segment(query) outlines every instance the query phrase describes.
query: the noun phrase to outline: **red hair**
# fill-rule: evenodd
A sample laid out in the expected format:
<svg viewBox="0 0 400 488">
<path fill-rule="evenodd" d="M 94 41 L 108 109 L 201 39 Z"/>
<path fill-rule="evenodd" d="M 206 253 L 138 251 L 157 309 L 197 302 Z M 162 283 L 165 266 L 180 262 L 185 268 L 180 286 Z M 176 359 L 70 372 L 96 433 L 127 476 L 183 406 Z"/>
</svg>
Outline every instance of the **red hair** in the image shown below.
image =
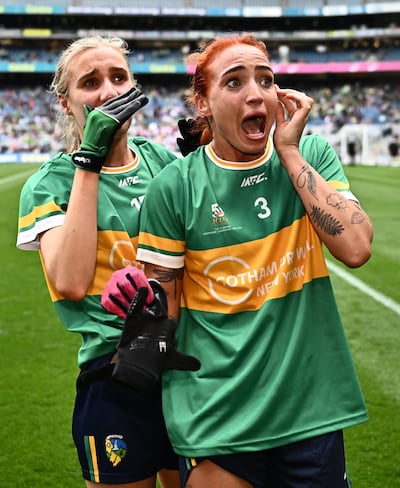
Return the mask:
<svg viewBox="0 0 400 488">
<path fill-rule="evenodd" d="M 189 54 L 186 58 L 186 64 L 195 68 L 191 83 L 191 94 L 187 96 L 187 101 L 192 107 L 196 107 L 194 101 L 196 96 L 207 97 L 209 85 L 210 85 L 211 71 L 210 66 L 220 53 L 233 46 L 242 44 L 256 47 L 264 54 L 269 62 L 269 55 L 266 46 L 263 42 L 256 39 L 254 35 L 245 33 L 226 37 L 219 37 L 204 44 L 200 50 Z M 207 120 L 203 117 L 196 118 L 196 130 L 203 132 L 201 139 L 201 144 L 206 144 L 212 140 L 212 134 Z"/>
</svg>

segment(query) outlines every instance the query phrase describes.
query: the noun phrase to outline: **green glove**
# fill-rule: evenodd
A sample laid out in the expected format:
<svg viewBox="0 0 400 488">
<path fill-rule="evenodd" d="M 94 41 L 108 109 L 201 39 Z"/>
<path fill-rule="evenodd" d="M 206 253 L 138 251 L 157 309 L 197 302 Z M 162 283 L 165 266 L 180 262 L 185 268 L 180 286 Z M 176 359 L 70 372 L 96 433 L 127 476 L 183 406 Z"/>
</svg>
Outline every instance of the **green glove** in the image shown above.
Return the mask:
<svg viewBox="0 0 400 488">
<path fill-rule="evenodd" d="M 80 149 L 72 154 L 72 160 L 76 166 L 86 170 L 99 173 L 109 152 L 115 134 L 122 124 L 132 116 L 138 110 L 148 103 L 148 98 L 135 88 L 131 88 L 128 92 L 109 100 L 102 105 L 95 108 L 85 105 L 84 109 L 86 117 L 83 138 Z"/>
</svg>

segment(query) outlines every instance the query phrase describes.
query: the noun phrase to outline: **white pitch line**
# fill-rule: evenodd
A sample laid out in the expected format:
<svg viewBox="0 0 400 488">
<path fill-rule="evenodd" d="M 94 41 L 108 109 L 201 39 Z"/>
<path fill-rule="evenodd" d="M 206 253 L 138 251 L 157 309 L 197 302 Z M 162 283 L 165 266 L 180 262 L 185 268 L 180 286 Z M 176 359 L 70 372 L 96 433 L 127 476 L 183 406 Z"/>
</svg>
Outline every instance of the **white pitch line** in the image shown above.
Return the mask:
<svg viewBox="0 0 400 488">
<path fill-rule="evenodd" d="M 355 277 L 337 265 L 328 260 L 327 261 L 328 268 L 341 278 L 364 293 L 372 298 L 376 301 L 382 304 L 389 309 L 400 315 L 400 304 L 383 294 L 372 288 L 359 279 Z"/>
<path fill-rule="evenodd" d="M 25 178 L 30 175 L 36 170 L 34 169 L 29 171 L 28 171 L 11 175 L 0 179 L 0 185 L 9 183 L 20 179 Z"/>
</svg>

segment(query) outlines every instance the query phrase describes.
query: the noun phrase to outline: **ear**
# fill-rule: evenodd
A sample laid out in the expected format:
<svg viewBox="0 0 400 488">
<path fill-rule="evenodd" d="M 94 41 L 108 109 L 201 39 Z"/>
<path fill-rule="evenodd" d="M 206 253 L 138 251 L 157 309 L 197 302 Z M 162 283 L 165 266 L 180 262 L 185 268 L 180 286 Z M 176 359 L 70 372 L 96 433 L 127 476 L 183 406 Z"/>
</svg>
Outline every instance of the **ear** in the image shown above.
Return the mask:
<svg viewBox="0 0 400 488">
<path fill-rule="evenodd" d="M 62 109 L 67 115 L 72 115 L 72 111 L 69 107 L 68 101 L 65 96 L 60 94 L 58 97 L 59 102 Z"/>
<path fill-rule="evenodd" d="M 195 101 L 197 108 L 197 109 L 200 114 L 201 115 L 206 117 L 211 115 L 211 112 L 209 103 L 207 98 L 199 96 L 197 96 L 196 98 L 195 96 Z"/>
</svg>

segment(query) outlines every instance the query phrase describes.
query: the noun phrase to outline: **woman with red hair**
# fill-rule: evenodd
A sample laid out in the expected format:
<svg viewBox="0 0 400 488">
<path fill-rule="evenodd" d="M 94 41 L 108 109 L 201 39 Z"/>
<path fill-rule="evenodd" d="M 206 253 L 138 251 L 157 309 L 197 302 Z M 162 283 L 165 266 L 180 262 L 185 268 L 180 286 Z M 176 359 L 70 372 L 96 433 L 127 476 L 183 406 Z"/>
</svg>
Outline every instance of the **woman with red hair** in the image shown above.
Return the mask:
<svg viewBox="0 0 400 488">
<path fill-rule="evenodd" d="M 373 231 L 370 220 L 351 191 L 338 156 L 327 141 L 316 135 L 301 136 L 314 101 L 306 94 L 277 86 L 265 45 L 249 34 L 215 39 L 201 51 L 189 55 L 187 62 L 195 67 L 190 100 L 196 111 L 201 147 L 166 167 L 151 183 L 142 208 L 137 258 L 145 264 L 146 276 L 159 280 L 166 291 L 170 315 L 177 320 L 176 349 L 199 359 L 202 367 L 197 371 L 167 371 L 163 373 L 163 409 L 169 435 L 175 451 L 180 455 L 182 483 L 190 488 L 344 488 L 350 486 L 346 472 L 342 429 L 367 420 L 367 411 L 331 286 L 323 250 L 324 244 L 334 257 L 350 267 L 359 267 L 370 258 Z"/>
</svg>

